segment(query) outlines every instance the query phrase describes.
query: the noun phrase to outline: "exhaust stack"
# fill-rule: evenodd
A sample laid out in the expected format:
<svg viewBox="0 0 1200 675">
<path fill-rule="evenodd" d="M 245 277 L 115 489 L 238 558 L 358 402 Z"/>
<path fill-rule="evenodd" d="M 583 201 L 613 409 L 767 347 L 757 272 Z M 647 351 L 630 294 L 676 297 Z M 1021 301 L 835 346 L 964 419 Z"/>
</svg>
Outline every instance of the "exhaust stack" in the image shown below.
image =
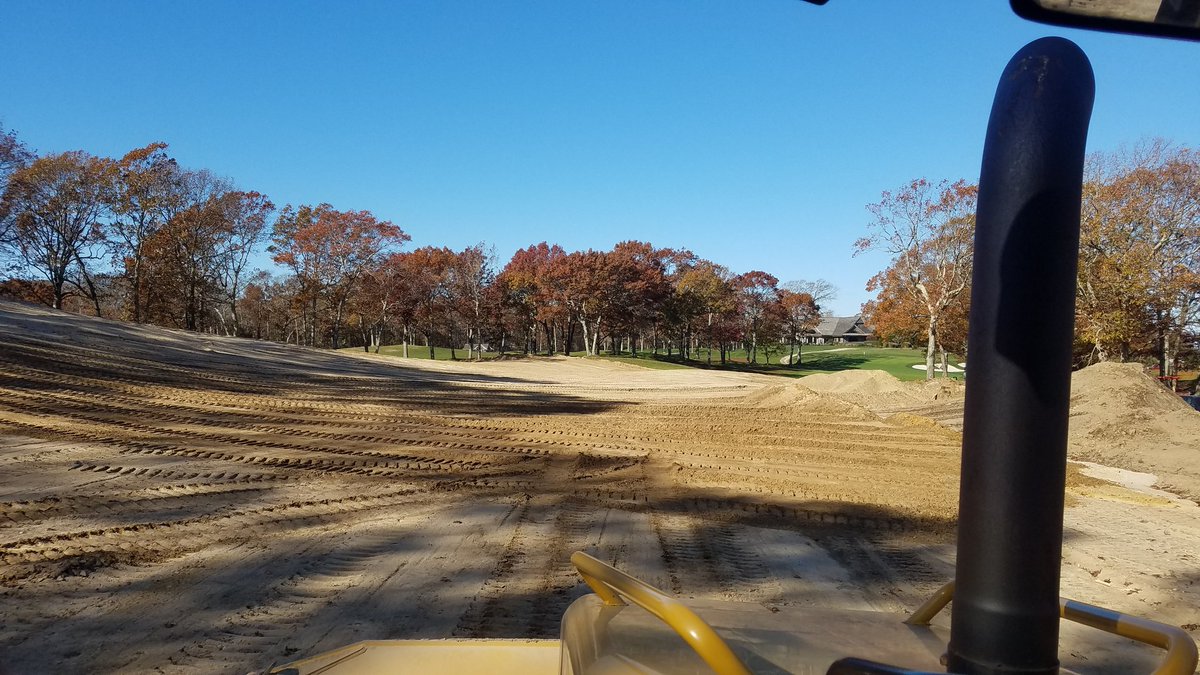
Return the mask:
<svg viewBox="0 0 1200 675">
<path fill-rule="evenodd" d="M 1088 59 L 1073 42 L 1052 36 L 1029 43 L 1012 58 L 1000 78 L 987 130 L 978 198 L 972 295 L 968 341 L 970 366 L 965 405 L 956 580 L 947 669 L 952 673 L 1049 674 L 1058 672 L 1059 579 L 1082 176 L 1086 136 L 1094 97 L 1094 79 Z"/>
</svg>

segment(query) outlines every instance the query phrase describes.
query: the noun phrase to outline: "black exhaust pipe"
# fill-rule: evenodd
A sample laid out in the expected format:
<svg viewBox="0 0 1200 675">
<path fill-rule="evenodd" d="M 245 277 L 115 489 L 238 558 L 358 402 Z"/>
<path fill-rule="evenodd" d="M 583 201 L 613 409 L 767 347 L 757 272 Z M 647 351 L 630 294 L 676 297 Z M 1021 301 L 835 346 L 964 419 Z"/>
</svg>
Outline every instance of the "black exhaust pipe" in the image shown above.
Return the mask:
<svg viewBox="0 0 1200 675">
<path fill-rule="evenodd" d="M 954 673 L 1056 673 L 1063 505 L 1082 177 L 1086 136 L 1094 95 L 1094 78 L 1086 55 L 1069 40 L 1051 37 L 1033 41 L 1015 55 L 1001 75 L 988 126 L 980 179 L 968 345 L 969 374 L 965 405 L 956 580 L 947 668 Z"/>
</svg>

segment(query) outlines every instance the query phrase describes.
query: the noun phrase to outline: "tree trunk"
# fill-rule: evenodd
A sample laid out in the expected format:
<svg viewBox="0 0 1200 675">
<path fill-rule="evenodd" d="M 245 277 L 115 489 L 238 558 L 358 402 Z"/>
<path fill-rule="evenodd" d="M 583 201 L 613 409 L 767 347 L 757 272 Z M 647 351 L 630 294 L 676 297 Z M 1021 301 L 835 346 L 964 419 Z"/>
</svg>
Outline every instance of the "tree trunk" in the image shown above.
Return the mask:
<svg viewBox="0 0 1200 675">
<path fill-rule="evenodd" d="M 926 380 L 929 381 L 933 380 L 935 376 L 935 364 L 934 357 L 937 341 L 937 319 L 931 314 L 928 326 L 926 357 Z"/>
</svg>

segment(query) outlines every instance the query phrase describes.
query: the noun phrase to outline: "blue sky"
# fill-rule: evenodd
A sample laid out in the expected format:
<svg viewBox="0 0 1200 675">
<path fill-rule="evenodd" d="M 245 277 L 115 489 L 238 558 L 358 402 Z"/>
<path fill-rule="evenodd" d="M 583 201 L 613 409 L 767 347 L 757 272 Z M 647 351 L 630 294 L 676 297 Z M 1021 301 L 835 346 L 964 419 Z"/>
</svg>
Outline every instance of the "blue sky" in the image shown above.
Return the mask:
<svg viewBox="0 0 1200 675">
<path fill-rule="evenodd" d="M 411 246 L 492 243 L 503 262 L 518 248 L 547 239 L 569 249 L 604 248 L 626 238 L 691 249 L 738 272 L 761 268 L 782 280 L 826 277 L 841 290 L 831 309 L 850 314 L 868 297 L 863 284 L 887 262 L 877 254 L 851 258 L 851 243 L 865 232 L 867 203 L 913 177 L 977 179 L 987 116 L 998 75 L 1011 55 L 1028 41 L 1052 33 L 1073 38 L 1091 56 L 1097 77 L 1097 100 L 1089 146 L 1098 151 L 1158 135 L 1186 145 L 1200 145 L 1200 44 L 1072 31 L 1024 22 L 1012 15 L 1005 0 L 952 1 L 834 0 L 822 8 L 794 0 L 413 0 L 398 2 L 8 2 L 0 28 L 0 122 L 42 153 L 75 149 L 115 156 L 160 139 L 184 166 L 209 169 L 282 204 L 328 202 L 341 209 L 366 209 L 401 226 L 414 238 Z"/>
</svg>

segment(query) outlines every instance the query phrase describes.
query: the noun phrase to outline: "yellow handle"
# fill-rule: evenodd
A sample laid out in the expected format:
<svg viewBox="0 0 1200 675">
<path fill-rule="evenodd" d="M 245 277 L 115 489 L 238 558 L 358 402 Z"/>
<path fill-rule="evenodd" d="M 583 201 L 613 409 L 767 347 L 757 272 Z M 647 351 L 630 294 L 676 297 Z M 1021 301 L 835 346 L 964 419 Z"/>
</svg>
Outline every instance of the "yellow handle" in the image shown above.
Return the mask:
<svg viewBox="0 0 1200 675">
<path fill-rule="evenodd" d="M 1198 661 L 1197 646 L 1188 633 L 1181 628 L 1146 619 L 1131 616 L 1103 608 L 1071 600 L 1060 598 L 1060 616 L 1065 619 L 1166 650 L 1166 654 L 1153 675 L 1194 675 Z M 951 581 L 941 588 L 905 621 L 912 625 L 925 625 L 953 599 L 955 582 Z"/>
<path fill-rule="evenodd" d="M 704 621 L 689 608 L 650 585 L 620 571 L 583 552 L 575 552 L 570 559 L 583 579 L 605 604 L 616 606 L 625 605 L 622 597 L 644 609 L 665 623 L 687 642 L 698 655 L 719 675 L 750 675 L 750 672 L 719 635 Z"/>
</svg>

